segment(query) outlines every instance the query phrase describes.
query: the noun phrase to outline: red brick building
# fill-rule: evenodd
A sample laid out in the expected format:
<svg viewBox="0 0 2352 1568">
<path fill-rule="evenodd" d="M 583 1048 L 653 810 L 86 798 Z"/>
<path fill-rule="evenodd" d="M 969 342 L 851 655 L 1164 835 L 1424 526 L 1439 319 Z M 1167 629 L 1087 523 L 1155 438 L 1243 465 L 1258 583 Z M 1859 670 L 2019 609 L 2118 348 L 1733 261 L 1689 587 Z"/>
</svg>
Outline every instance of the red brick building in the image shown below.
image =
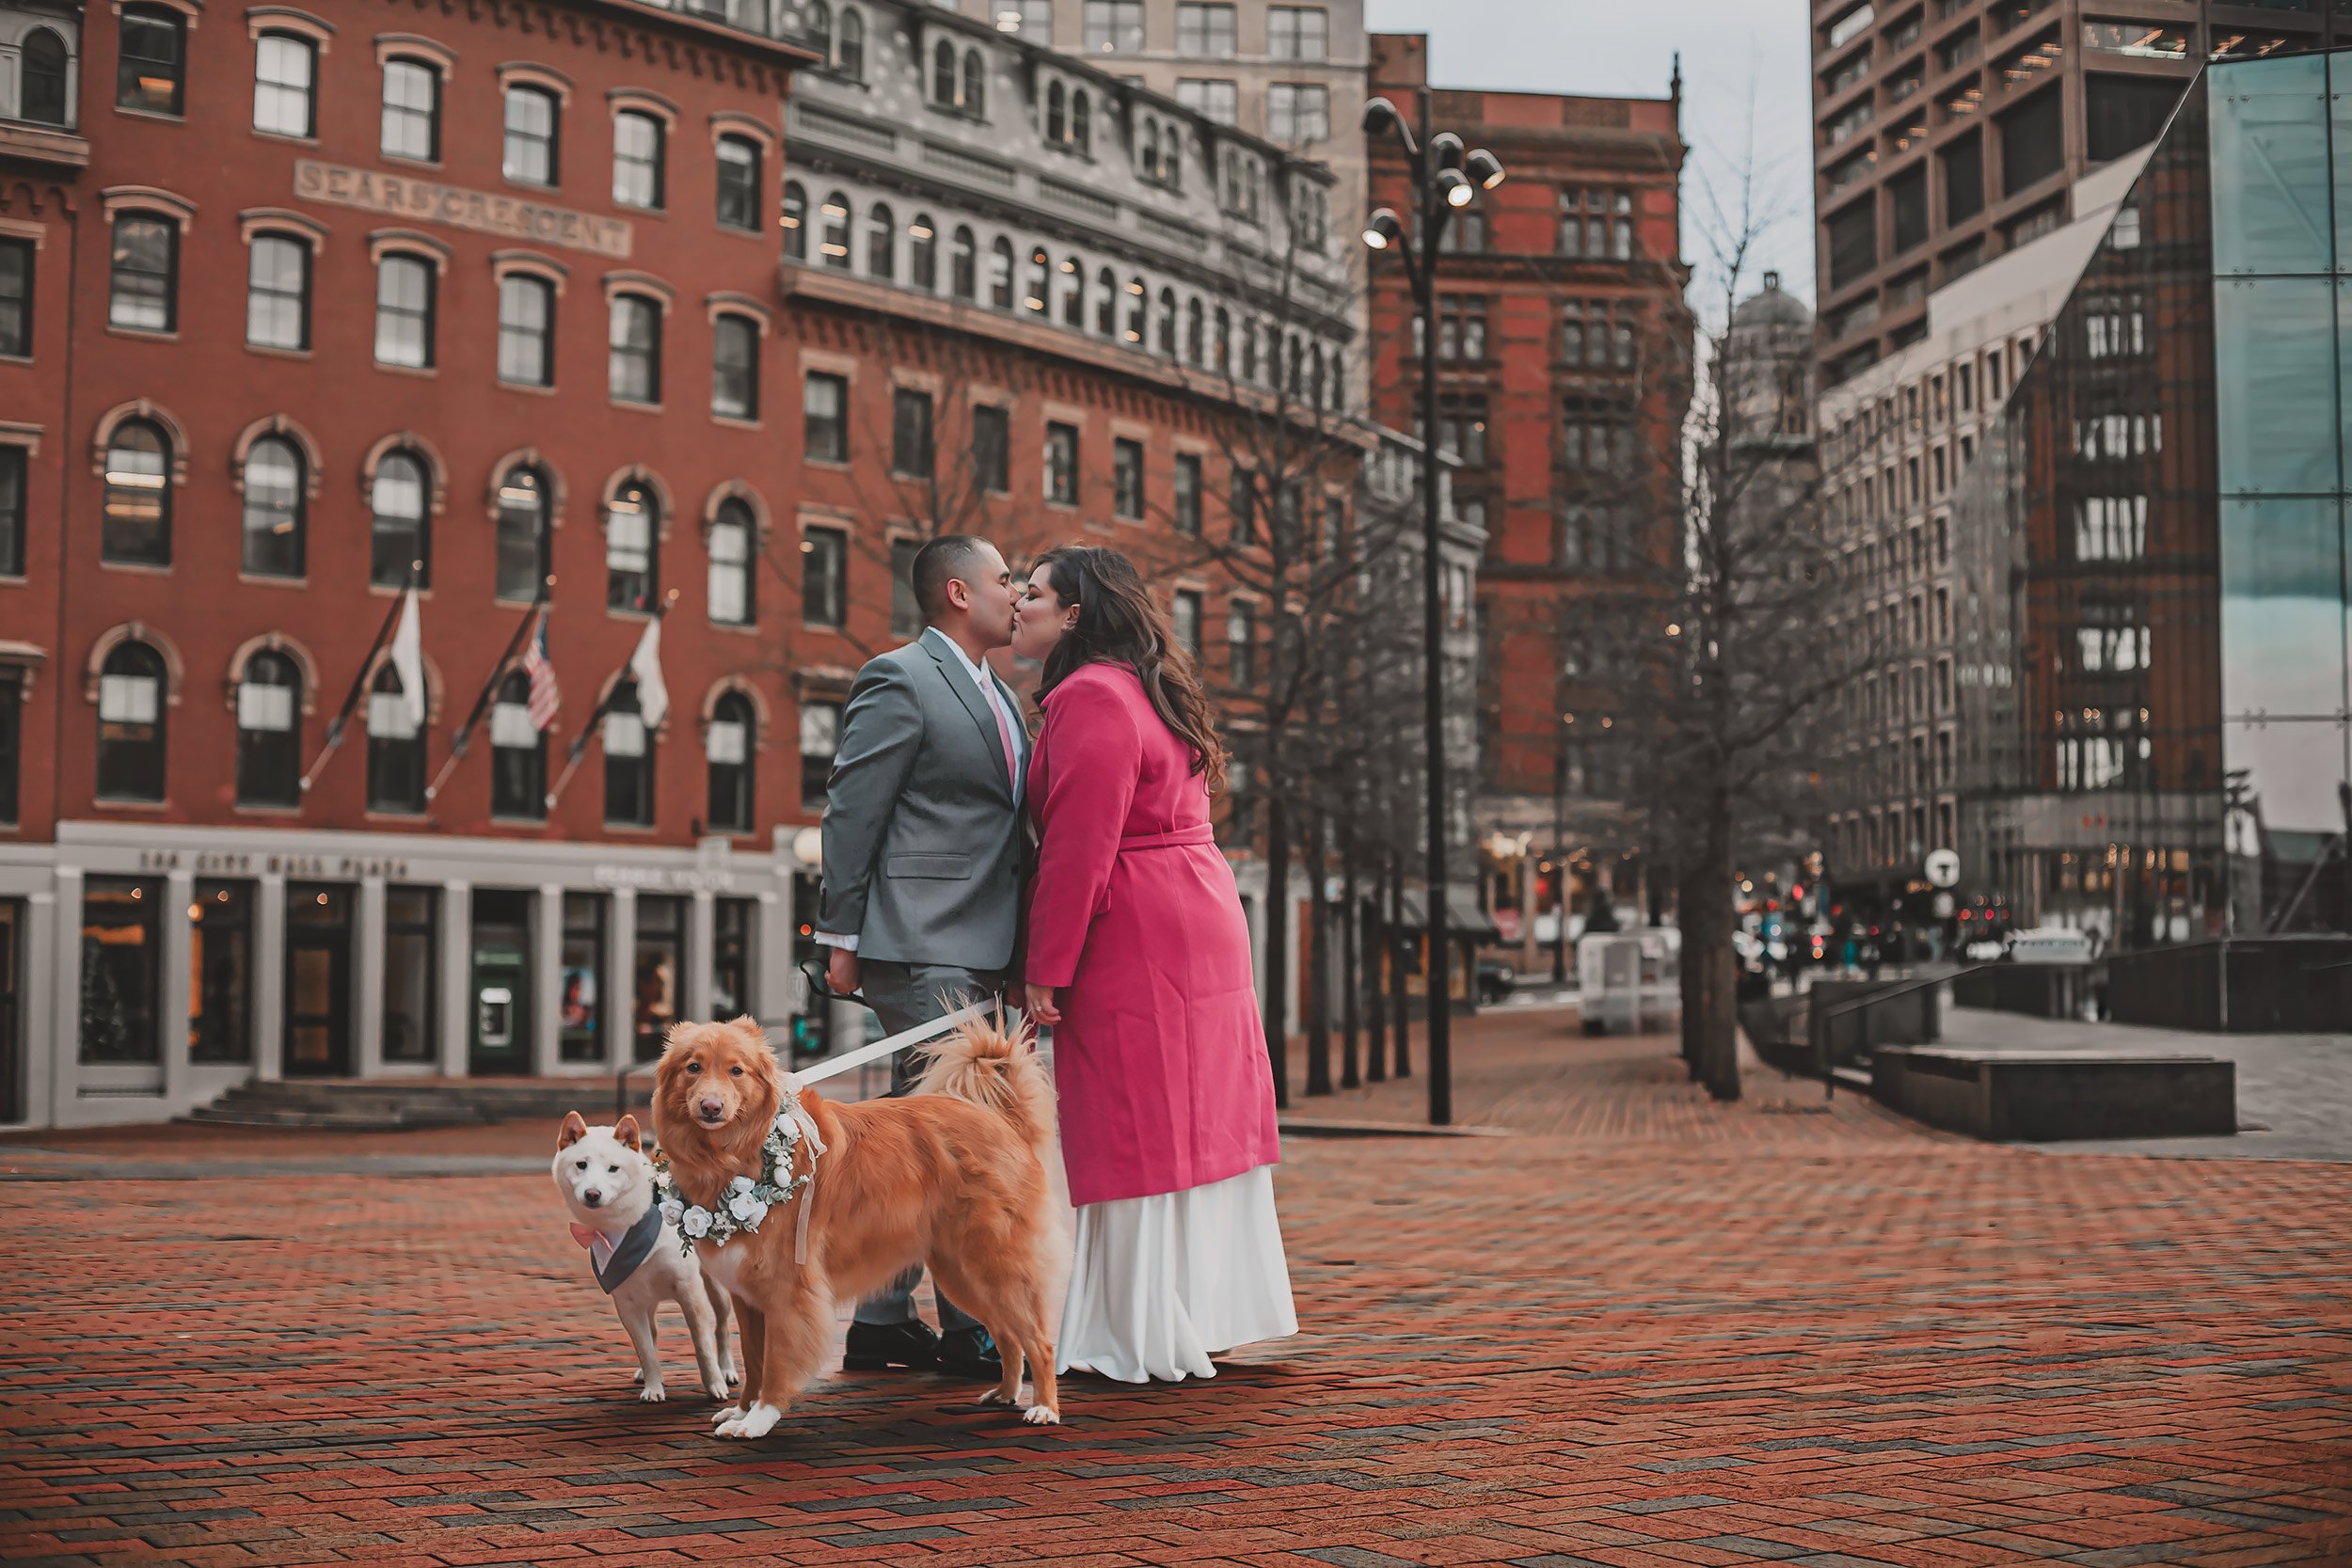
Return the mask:
<svg viewBox="0 0 2352 1568">
<path fill-rule="evenodd" d="M 223 16 L 186 0 L 129 0 L 118 11 L 28 8 L 59 69 L 0 118 L 0 1119 L 59 1124 L 173 1115 L 255 1077 L 603 1071 L 648 1053 L 672 1017 L 792 1008 L 795 909 L 810 889 L 807 847 L 848 673 L 907 627 L 896 570 L 913 540 L 947 523 L 996 531 L 1014 547 L 1096 531 L 1179 562 L 1178 526 L 1222 527 L 1232 483 L 1213 421 L 1289 368 L 1339 368 L 1350 333 L 1321 171 L 1077 63 L 925 7 L 730 4 L 681 12 L 619 0 L 518 8 L 326 0 Z M 1297 225 L 1326 260 L 1307 308 L 1221 279 Z M 418 562 L 425 718 L 408 721 L 397 672 L 372 652 Z M 1173 587 L 1188 636 L 1248 639 L 1261 623 L 1198 572 Z M 560 707 L 538 728 L 524 658 L 542 594 Z M 625 666 L 660 610 L 661 721 Z M 342 747 L 326 755 L 328 727 L 357 695 Z"/>
<path fill-rule="evenodd" d="M 1474 833 L 1531 834 L 1536 847 L 1619 849 L 1615 796 L 1622 771 L 1593 720 L 1606 716 L 1610 699 L 1578 627 L 1576 603 L 1600 588 L 1622 586 L 1633 560 L 1661 560 L 1669 547 L 1692 328 L 1682 295 L 1689 276 L 1679 255 L 1678 180 L 1682 163 L 1678 79 L 1667 99 L 1608 99 L 1444 88 L 1428 91 L 1430 122 L 1498 155 L 1509 178 L 1454 218 L 1439 270 L 1439 438 L 1463 458 L 1454 482 L 1458 510 L 1487 531 L 1478 610 L 1485 641 L 1480 698 L 1482 771 Z M 1406 429 L 1417 424 L 1422 347 L 1403 268 L 1374 265 L 1372 404 L 1375 418 Z M 1371 86 L 1416 124 L 1428 78 L 1423 35 L 1375 35 Z M 1413 212 L 1406 166 L 1394 141 L 1382 137 L 1372 147 L 1371 205 Z"/>
</svg>

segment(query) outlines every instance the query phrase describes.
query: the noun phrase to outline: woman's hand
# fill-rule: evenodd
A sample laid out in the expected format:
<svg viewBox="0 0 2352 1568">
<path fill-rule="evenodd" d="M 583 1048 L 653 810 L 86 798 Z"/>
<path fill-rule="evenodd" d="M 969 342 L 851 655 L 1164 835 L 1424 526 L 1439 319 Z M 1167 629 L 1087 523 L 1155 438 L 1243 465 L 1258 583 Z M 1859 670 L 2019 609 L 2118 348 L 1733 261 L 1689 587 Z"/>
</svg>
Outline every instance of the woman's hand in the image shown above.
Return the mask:
<svg viewBox="0 0 2352 1568">
<path fill-rule="evenodd" d="M 1060 1010 L 1057 1005 L 1055 988 L 1031 983 L 1026 987 L 1027 1011 L 1037 1022 L 1049 1027 L 1058 1025 L 1062 1020 Z"/>
</svg>

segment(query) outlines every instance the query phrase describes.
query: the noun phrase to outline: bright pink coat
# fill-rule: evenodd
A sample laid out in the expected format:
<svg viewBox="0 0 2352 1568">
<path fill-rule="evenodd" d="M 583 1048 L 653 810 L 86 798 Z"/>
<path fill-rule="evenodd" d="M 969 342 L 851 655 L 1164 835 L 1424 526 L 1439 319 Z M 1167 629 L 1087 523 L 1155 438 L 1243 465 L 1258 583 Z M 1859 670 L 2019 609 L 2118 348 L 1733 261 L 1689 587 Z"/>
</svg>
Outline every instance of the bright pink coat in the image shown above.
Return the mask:
<svg viewBox="0 0 2352 1568">
<path fill-rule="evenodd" d="M 1135 673 L 1123 665 L 1090 664 L 1071 674 L 1044 702 L 1045 721 L 1029 769 L 1025 798 L 1042 838 L 1028 909 L 1025 980 L 1057 989 L 1062 1018 L 1053 1039 L 1063 1152 L 1073 1203 L 1081 1205 L 1175 1192 L 1225 1180 L 1279 1160 L 1271 1077 L 1245 920 L 1232 872 L 1213 840 L 1207 791 L 1185 747 L 1154 712 Z"/>
</svg>

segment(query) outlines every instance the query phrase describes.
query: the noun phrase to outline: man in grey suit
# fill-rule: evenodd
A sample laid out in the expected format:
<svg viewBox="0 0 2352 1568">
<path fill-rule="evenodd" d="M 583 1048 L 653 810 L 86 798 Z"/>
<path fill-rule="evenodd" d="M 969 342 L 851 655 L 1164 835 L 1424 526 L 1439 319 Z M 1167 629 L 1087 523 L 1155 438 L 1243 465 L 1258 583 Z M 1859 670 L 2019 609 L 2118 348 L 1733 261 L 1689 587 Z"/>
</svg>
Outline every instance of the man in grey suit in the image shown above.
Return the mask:
<svg viewBox="0 0 2352 1568">
<path fill-rule="evenodd" d="M 957 1004 L 1001 995 L 1013 959 L 1020 915 L 1021 845 L 1019 812 L 1028 748 L 1017 700 L 986 665 L 988 653 L 1009 644 L 1015 595 L 1009 571 L 996 548 L 976 537 L 947 534 L 924 544 L 911 562 L 912 586 L 928 629 L 914 642 L 870 660 L 856 677 L 847 705 L 822 821 L 823 868 L 817 941 L 829 946 L 828 981 L 836 992 L 860 990 L 890 1033 L 941 1017 Z M 918 1266 L 855 1309 L 844 1364 L 850 1370 L 936 1365 L 974 1378 L 1000 1376 L 1000 1361 L 985 1329 L 942 1296 L 938 1337 L 916 1317 L 911 1297 L 923 1271 Z M 909 1088 L 908 1053 L 894 1058 L 894 1095 Z"/>
</svg>

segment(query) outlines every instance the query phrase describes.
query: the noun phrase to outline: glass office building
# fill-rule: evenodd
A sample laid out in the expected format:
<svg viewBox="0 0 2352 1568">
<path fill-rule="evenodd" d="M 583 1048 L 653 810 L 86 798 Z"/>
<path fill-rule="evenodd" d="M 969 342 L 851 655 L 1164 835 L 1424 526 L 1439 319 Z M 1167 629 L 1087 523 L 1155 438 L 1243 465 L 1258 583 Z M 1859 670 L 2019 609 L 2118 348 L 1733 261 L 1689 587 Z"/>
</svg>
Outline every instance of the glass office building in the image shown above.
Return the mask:
<svg viewBox="0 0 2352 1568">
<path fill-rule="evenodd" d="M 2352 795 L 2352 684 L 2348 684 L 2345 529 L 2352 348 L 2352 50 L 2215 64 L 2191 87 L 2038 351 L 1956 505 L 1955 531 L 1970 569 L 1961 615 L 1967 873 L 1982 891 L 2005 895 L 2023 922 L 2083 926 L 2127 948 L 2228 934 L 2345 928 L 2347 869 L 2331 852 Z"/>
</svg>

